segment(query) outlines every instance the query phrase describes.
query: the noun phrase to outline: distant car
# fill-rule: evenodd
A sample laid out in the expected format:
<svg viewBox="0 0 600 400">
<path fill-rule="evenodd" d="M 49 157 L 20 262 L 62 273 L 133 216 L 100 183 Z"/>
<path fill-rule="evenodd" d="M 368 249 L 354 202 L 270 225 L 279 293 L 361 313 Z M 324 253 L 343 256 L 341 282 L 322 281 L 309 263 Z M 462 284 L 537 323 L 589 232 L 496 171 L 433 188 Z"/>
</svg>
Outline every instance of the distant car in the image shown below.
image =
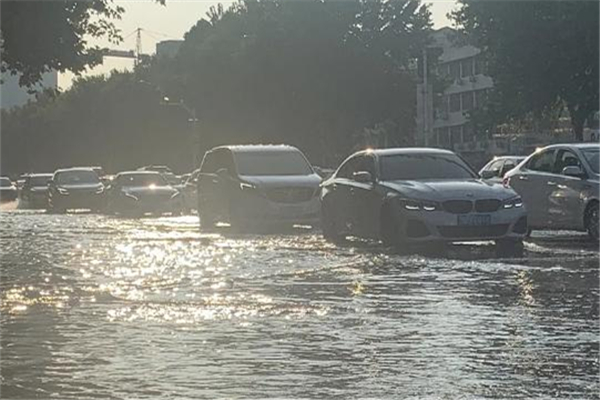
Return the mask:
<svg viewBox="0 0 600 400">
<path fill-rule="evenodd" d="M 107 211 L 111 213 L 141 215 L 149 213 L 155 214 L 172 213 L 179 213 L 181 209 L 181 197 L 179 192 L 171 186 L 162 173 L 151 171 L 131 171 L 129 172 L 122 172 L 116 175 L 107 191 Z"/>
<path fill-rule="evenodd" d="M 357 237 L 379 239 L 388 245 L 400 246 L 417 243 L 438 243 L 464 241 L 495 240 L 500 251 L 514 253 L 522 250 L 522 239 L 527 231 L 527 215 L 520 197 L 512 190 L 496 184 L 483 181 L 460 157 L 450 151 L 425 148 L 397 148 L 395 149 L 369 150 L 358 152 L 346 159 L 332 176 L 322 184 L 321 196 L 322 206 L 322 230 L 326 238 L 335 241 L 349 235 Z"/>
<path fill-rule="evenodd" d="M 562 144 L 549 146 L 536 151 L 517 167 L 506 174 L 503 182 L 520 194 L 529 210 L 529 225 L 531 229 L 557 229 L 587 231 L 593 240 L 599 240 L 599 216 L 598 212 L 600 183 L 599 166 L 600 144 L 594 143 Z"/>
<path fill-rule="evenodd" d="M 146 166 L 138 168 L 138 170 L 143 171 L 152 171 L 162 173 L 172 173 L 172 171 L 169 167 L 160 165 L 148 165 L 150 166 Z"/>
<path fill-rule="evenodd" d="M 506 173 L 514 168 L 527 157 L 523 156 L 501 156 L 499 157 L 495 157 L 482 168 L 479 172 L 480 178 L 490 181 L 501 183 L 503 178 Z"/>
<path fill-rule="evenodd" d="M 18 191 L 16 187 L 8 177 L 0 177 L 0 201 L 5 202 L 9 201 L 13 201 L 17 199 Z"/>
<path fill-rule="evenodd" d="M 211 226 L 218 222 L 227 222 L 236 227 L 243 229 L 267 225 L 290 225 L 299 224 L 315 226 L 319 221 L 319 210 L 318 187 L 321 179 L 314 171 L 307 159 L 297 148 L 285 145 L 244 145 L 216 147 L 205 154 L 198 177 L 198 210 L 202 226 Z"/>
<path fill-rule="evenodd" d="M 53 174 L 30 174 L 25 179 L 25 181 L 19 195 L 20 204 L 18 205 L 22 208 L 46 208 L 48 204 L 48 183 L 52 178 Z"/>
<path fill-rule="evenodd" d="M 96 172 L 90 168 L 70 168 L 66 169 L 60 169 L 55 172 L 49 183 L 48 196 L 48 209 L 52 212 L 62 213 L 70 209 L 85 209 L 94 211 L 98 211 L 102 209 L 104 205 L 104 186 L 101 182 Z"/>
</svg>

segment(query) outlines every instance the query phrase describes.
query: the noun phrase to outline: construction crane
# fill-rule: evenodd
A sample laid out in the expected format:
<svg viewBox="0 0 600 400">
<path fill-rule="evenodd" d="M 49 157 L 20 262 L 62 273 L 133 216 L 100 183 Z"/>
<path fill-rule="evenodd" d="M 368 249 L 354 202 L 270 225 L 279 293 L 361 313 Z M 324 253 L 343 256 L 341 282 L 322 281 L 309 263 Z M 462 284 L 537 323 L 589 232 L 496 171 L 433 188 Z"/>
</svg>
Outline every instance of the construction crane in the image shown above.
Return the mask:
<svg viewBox="0 0 600 400">
<path fill-rule="evenodd" d="M 149 31 L 145 29 L 139 27 L 135 29 L 135 30 L 122 39 L 124 40 L 131 36 L 135 34 L 136 38 L 135 45 L 135 50 L 104 49 L 103 57 L 129 58 L 134 60 L 134 65 L 137 66 L 139 65 L 144 55 L 142 52 L 142 32 L 156 39 L 155 35 L 159 35 L 166 38 L 170 38 L 170 36 L 162 33 Z"/>
</svg>

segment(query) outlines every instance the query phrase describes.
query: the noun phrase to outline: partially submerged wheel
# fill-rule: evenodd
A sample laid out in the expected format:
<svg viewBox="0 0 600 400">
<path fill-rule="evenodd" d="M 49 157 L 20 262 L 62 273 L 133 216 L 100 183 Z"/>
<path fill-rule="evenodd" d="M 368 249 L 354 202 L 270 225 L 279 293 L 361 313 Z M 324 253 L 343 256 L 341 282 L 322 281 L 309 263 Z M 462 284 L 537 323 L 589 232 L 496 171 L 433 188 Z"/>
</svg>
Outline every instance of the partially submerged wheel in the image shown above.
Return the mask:
<svg viewBox="0 0 600 400">
<path fill-rule="evenodd" d="M 404 244 L 403 236 L 397 219 L 390 208 L 384 206 L 381 211 L 380 230 L 380 236 L 381 240 L 385 246 L 399 248 Z"/>
<path fill-rule="evenodd" d="M 584 221 L 586 229 L 591 239 L 598 241 L 600 236 L 599 233 L 599 202 L 594 202 L 587 207 L 584 217 Z"/>
<path fill-rule="evenodd" d="M 340 234 L 338 230 L 337 225 L 335 218 L 332 214 L 331 210 L 323 204 L 321 208 L 321 227 L 323 235 L 326 240 L 334 243 L 338 243 L 344 239 Z"/>
<path fill-rule="evenodd" d="M 524 253 L 524 248 L 522 239 L 500 239 L 495 242 L 496 248 L 496 255 L 499 257 L 522 257 Z"/>
</svg>

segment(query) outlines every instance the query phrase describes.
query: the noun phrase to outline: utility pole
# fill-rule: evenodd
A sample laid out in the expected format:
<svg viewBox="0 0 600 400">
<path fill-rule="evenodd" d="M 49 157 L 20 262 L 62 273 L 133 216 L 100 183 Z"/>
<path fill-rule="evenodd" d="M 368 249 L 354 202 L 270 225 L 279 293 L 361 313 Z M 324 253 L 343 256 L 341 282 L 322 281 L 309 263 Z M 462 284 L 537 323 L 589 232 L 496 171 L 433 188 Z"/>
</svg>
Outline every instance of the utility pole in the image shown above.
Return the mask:
<svg viewBox="0 0 600 400">
<path fill-rule="evenodd" d="M 428 147 L 429 145 L 429 126 L 428 103 L 428 73 L 427 62 L 428 64 L 427 55 L 427 49 L 426 46 L 423 50 L 423 113 L 424 117 L 423 122 L 424 137 L 425 141 L 425 146 Z"/>
<path fill-rule="evenodd" d="M 141 62 L 142 49 L 142 45 L 141 34 L 142 28 L 138 27 L 136 30 L 136 37 L 135 56 L 136 54 L 135 63 L 136 68 Z"/>
</svg>

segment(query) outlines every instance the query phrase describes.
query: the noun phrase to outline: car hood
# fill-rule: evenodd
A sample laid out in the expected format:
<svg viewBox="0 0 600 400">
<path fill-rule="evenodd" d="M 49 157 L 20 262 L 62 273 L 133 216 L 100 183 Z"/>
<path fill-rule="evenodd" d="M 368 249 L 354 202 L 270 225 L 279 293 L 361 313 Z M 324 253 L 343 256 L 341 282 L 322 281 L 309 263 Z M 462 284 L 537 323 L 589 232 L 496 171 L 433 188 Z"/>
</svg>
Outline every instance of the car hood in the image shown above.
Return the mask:
<svg viewBox="0 0 600 400">
<path fill-rule="evenodd" d="M 380 182 L 380 185 L 399 193 L 404 196 L 411 198 L 427 200 L 441 201 L 453 199 L 487 199 L 492 198 L 502 200 L 508 199 L 517 195 L 512 189 L 504 187 L 502 184 L 476 179 L 462 180 L 456 181 L 452 180 L 426 181 L 386 181 Z"/>
<path fill-rule="evenodd" d="M 144 196 L 153 195 L 158 195 L 156 196 L 171 194 L 171 195 L 175 193 L 176 189 L 169 187 L 156 187 L 152 188 L 146 187 L 127 187 L 123 188 L 123 192 L 128 193 L 134 195 L 146 195 Z"/>
<path fill-rule="evenodd" d="M 316 174 L 312 174 L 310 175 L 297 175 L 275 176 L 240 176 L 241 180 L 261 188 L 287 187 L 291 186 L 308 187 L 317 188 L 321 182 L 321 178 Z"/>
<path fill-rule="evenodd" d="M 97 190 L 104 186 L 100 183 L 93 183 L 91 184 L 61 184 L 56 186 L 67 190 L 79 190 L 86 191 Z"/>
</svg>

